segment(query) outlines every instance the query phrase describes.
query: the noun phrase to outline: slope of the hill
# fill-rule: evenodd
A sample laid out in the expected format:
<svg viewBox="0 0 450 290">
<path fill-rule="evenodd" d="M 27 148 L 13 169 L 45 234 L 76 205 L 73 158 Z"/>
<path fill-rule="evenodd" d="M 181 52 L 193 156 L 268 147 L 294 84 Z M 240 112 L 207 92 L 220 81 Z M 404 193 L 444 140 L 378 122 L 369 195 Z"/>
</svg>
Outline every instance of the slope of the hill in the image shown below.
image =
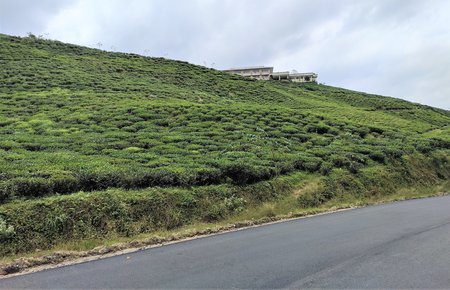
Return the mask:
<svg viewBox="0 0 450 290">
<path fill-rule="evenodd" d="M 121 196 L 134 195 L 129 189 L 141 189 L 151 187 L 165 187 L 177 189 L 149 189 L 160 192 L 187 191 L 193 186 L 219 192 L 225 187 L 238 188 L 296 172 L 304 172 L 322 176 L 325 183 L 342 178 L 342 187 L 370 191 L 370 187 L 352 179 L 357 174 L 374 177 L 374 185 L 391 168 L 410 168 L 395 178 L 422 183 L 449 178 L 450 112 L 397 99 L 366 94 L 318 84 L 300 84 L 270 81 L 256 81 L 183 62 L 121 53 L 113 53 L 31 37 L 19 38 L 0 34 L 0 204 L 0 218 L 4 220 L 3 233 L 13 245 L 14 235 L 7 234 L 7 224 L 16 224 L 16 235 L 19 216 L 10 213 L 19 206 L 35 206 L 40 199 L 53 201 L 52 195 L 64 202 L 75 199 L 58 195 L 118 188 Z M 78 236 L 66 228 L 72 217 L 51 229 L 41 230 L 51 232 L 45 241 L 58 238 L 58 231 Z M 334 197 L 337 191 L 328 187 L 319 196 L 309 197 L 302 202 L 316 204 Z M 220 197 L 232 208 L 241 201 L 234 189 Z M 112 230 L 101 221 L 89 221 L 101 234 Z M 41 247 L 44 242 L 40 240 L 36 244 L 14 247 L 4 252 Z M 199 204 L 184 200 L 187 207 L 200 208 Z M 222 214 L 213 214 L 207 218 L 220 218 Z M 147 226 L 133 232 L 149 231 Z M 419 170 L 420 165 L 429 171 Z M 97 215 L 105 214 L 100 209 Z"/>
</svg>

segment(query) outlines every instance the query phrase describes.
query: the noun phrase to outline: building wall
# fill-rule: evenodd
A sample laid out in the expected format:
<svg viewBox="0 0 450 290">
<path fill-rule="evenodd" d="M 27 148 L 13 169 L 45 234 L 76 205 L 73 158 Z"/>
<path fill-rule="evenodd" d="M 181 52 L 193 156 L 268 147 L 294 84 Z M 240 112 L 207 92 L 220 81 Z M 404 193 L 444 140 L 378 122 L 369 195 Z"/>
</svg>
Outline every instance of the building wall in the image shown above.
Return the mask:
<svg viewBox="0 0 450 290">
<path fill-rule="evenodd" d="M 249 77 L 257 79 L 265 80 L 269 80 L 271 75 L 273 71 L 273 67 L 256 67 L 252 68 L 248 68 L 236 69 L 227 70 L 227 72 L 234 73 L 242 76 Z"/>
<path fill-rule="evenodd" d="M 317 74 L 312 73 L 310 74 L 303 74 L 295 75 L 295 74 L 290 76 L 290 79 L 294 82 L 316 82 L 317 80 Z"/>
<path fill-rule="evenodd" d="M 273 72 L 273 67 L 252 67 L 250 68 L 239 68 L 235 69 L 225 70 L 226 72 L 233 73 L 246 77 L 262 80 L 271 80 L 269 79 L 278 80 L 290 80 L 294 82 L 317 82 L 317 74 L 313 73 L 299 73 L 291 74 L 288 72 Z"/>
</svg>

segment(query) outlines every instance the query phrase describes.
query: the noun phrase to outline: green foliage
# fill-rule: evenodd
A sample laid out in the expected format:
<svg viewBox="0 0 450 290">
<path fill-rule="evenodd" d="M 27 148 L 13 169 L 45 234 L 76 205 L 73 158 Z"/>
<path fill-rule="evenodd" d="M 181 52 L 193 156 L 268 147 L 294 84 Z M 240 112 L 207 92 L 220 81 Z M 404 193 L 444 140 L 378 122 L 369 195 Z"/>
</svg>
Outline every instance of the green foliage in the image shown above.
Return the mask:
<svg viewBox="0 0 450 290">
<path fill-rule="evenodd" d="M 257 81 L 178 61 L 121 53 L 113 53 L 32 37 L 20 38 L 0 35 L 0 208 L 7 208 L 8 218 L 16 233 L 5 252 L 28 250 L 62 240 L 105 236 L 109 234 L 130 235 L 155 229 L 176 227 L 193 219 L 216 220 L 243 209 L 249 200 L 261 202 L 270 200 L 290 188 L 285 179 L 287 174 L 302 172 L 323 175 L 325 185 L 322 191 L 299 197 L 301 206 L 315 206 L 349 192 L 376 192 L 376 181 L 392 175 L 386 168 L 407 168 L 394 180 L 408 182 L 434 182 L 448 177 L 450 142 L 450 112 L 391 98 L 371 95 L 323 85 L 268 81 Z M 384 169 L 369 175 L 371 167 Z M 29 227 L 25 221 L 34 219 Z M 360 176 L 367 176 L 367 184 Z"/>
<path fill-rule="evenodd" d="M 195 187 L 187 189 L 175 188 L 152 188 L 136 191 L 107 190 L 61 196 L 54 196 L 5 204 L 0 207 L 0 238 L 4 241 L 0 250 L 0 255 L 33 250 L 37 248 L 44 249 L 65 241 L 72 240 L 91 239 L 112 236 L 128 236 L 163 229 L 171 229 L 193 221 L 216 221 L 243 210 L 248 203 L 259 202 L 268 198 L 275 198 L 287 193 L 288 184 L 287 179 L 273 182 L 263 182 L 241 188 L 228 185 L 218 185 Z M 9 226 L 5 223 L 3 217 L 10 221 Z"/>
<path fill-rule="evenodd" d="M 84 191 L 100 190 L 113 187 L 132 188 L 143 188 L 151 186 L 184 186 L 218 184 L 229 182 L 242 185 L 268 179 L 297 170 L 327 173 L 331 170 L 329 163 L 338 168 L 345 168 L 355 173 L 372 161 L 384 164 L 416 151 L 427 155 L 435 150 L 449 148 L 449 138 L 443 132 L 450 122 L 450 114 L 446 111 L 413 104 L 396 99 L 374 96 L 321 85 L 254 81 L 182 62 L 117 53 L 112 53 L 30 37 L 20 38 L 0 35 L 0 52 L 4 57 L 0 74 L 0 137 L 0 166 L 8 178 L 0 179 L 0 200 Z"/>
<path fill-rule="evenodd" d="M 308 192 L 299 196 L 297 199 L 298 205 L 302 208 L 306 208 L 317 207 L 326 201 L 326 200 L 323 195 L 323 192 L 319 191 L 315 192 Z"/>
<path fill-rule="evenodd" d="M 15 232 L 14 227 L 6 224 L 6 222 L 0 215 L 0 242 L 5 242 L 12 238 L 14 236 Z"/>
</svg>

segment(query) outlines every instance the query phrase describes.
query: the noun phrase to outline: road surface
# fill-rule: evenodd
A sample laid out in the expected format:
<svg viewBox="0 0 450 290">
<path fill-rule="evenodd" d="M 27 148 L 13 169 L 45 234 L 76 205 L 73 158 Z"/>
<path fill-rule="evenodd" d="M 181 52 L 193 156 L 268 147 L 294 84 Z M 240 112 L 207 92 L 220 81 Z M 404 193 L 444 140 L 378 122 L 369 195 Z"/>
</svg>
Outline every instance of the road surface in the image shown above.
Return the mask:
<svg viewBox="0 0 450 290">
<path fill-rule="evenodd" d="M 450 288 L 450 196 L 407 201 L 363 208 L 263 226 L 179 243 L 129 254 L 0 280 L 0 288 L 220 288 Z"/>
</svg>

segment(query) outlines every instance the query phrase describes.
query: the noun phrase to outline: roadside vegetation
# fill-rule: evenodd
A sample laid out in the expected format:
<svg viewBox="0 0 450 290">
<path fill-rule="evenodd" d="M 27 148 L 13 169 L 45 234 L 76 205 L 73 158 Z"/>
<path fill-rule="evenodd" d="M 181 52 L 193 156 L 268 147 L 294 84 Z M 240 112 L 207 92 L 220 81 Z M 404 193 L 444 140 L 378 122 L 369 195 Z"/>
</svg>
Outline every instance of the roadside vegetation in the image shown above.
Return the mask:
<svg viewBox="0 0 450 290">
<path fill-rule="evenodd" d="M 379 200 L 404 188 L 433 188 L 448 183 L 450 176 L 450 112 L 397 99 L 373 95 L 317 84 L 298 84 L 286 82 L 256 81 L 183 62 L 121 53 L 114 53 L 30 37 L 22 38 L 0 35 L 0 255 L 4 256 L 48 249 L 61 244 L 115 238 L 127 238 L 159 231 L 173 230 L 190 224 L 216 222 L 238 217 L 249 211 L 266 206 L 265 216 L 275 215 L 280 211 L 269 209 L 271 203 L 300 210 L 358 200 Z"/>
</svg>

